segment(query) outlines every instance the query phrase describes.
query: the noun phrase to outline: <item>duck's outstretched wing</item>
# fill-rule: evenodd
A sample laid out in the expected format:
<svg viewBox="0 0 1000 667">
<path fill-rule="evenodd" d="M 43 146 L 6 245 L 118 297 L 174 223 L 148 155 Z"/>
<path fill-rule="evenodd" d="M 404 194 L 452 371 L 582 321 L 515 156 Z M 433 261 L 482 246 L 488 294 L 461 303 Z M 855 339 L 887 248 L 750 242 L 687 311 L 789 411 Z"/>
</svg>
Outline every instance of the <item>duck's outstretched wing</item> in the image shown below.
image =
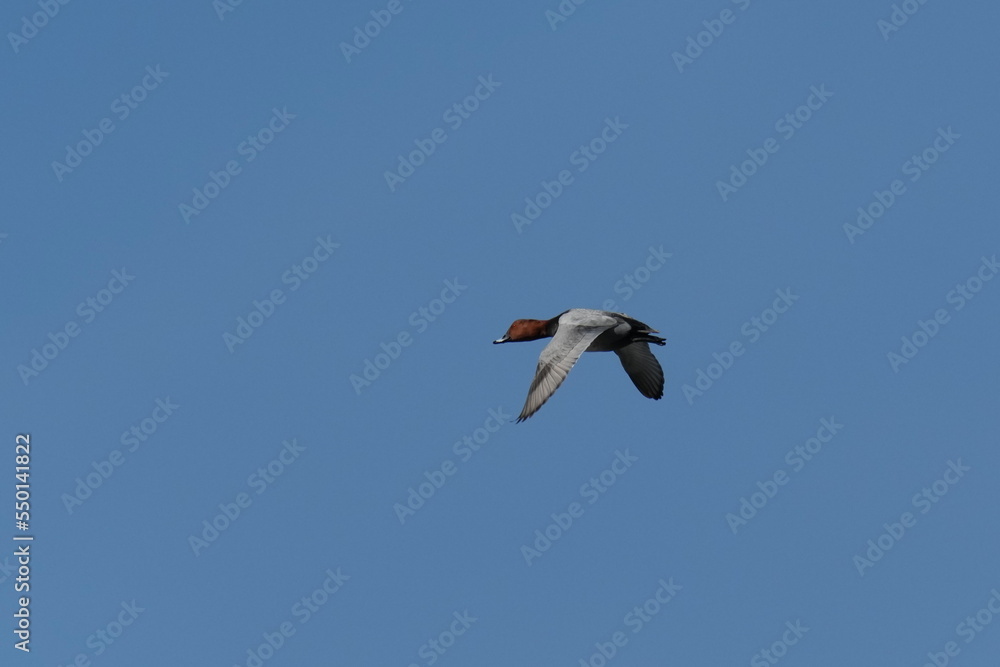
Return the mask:
<svg viewBox="0 0 1000 667">
<path fill-rule="evenodd" d="M 646 342 L 634 342 L 615 350 L 624 369 L 636 387 L 644 396 L 654 399 L 659 399 L 663 396 L 664 376 L 661 366 Z"/>
<path fill-rule="evenodd" d="M 533 380 L 530 387 L 526 401 L 516 422 L 521 422 L 532 416 L 551 396 L 562 383 L 581 355 L 601 333 L 619 324 L 615 318 L 608 316 L 597 318 L 589 315 L 586 324 L 581 324 L 574 319 L 571 312 L 560 317 L 558 330 L 550 343 L 542 350 Z"/>
</svg>

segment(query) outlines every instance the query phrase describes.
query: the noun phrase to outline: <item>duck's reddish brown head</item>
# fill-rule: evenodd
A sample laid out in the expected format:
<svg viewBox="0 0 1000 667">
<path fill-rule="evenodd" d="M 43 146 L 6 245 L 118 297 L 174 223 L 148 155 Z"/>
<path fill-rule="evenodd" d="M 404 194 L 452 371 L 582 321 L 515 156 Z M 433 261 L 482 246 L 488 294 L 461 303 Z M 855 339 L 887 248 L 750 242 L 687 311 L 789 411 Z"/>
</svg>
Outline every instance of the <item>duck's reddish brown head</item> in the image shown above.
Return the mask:
<svg viewBox="0 0 1000 667">
<path fill-rule="evenodd" d="M 529 319 L 520 319 L 513 322 L 505 334 L 499 339 L 493 341 L 494 344 L 513 342 L 530 341 L 548 337 L 553 335 L 547 331 L 549 321 L 545 320 Z"/>
</svg>

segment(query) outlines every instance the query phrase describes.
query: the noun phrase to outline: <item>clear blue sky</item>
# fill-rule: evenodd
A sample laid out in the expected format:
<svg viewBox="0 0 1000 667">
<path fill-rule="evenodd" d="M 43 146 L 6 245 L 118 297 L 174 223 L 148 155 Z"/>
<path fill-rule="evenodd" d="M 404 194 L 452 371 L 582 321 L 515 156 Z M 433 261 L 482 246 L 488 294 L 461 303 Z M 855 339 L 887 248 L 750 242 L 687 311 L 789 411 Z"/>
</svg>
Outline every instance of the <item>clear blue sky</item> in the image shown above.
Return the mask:
<svg viewBox="0 0 1000 667">
<path fill-rule="evenodd" d="M 923 665 L 933 658 L 965 667 L 992 665 L 1000 651 L 997 515 L 1000 291 L 997 175 L 996 3 L 892 2 L 562 2 L 499 3 L 361 2 L 201 2 L 175 4 L 15 2 L 4 5 L 4 215 L 0 223 L 4 439 L 0 576 L 5 665 L 577 665 Z M 491 346 L 515 318 L 549 318 L 572 306 L 624 311 L 661 331 L 669 344 L 654 350 L 667 375 L 664 400 L 643 399 L 611 354 L 585 355 L 561 389 L 529 422 L 514 424 L 544 342 Z M 31 655 L 14 649 L 14 436 L 31 433 Z"/>
</svg>

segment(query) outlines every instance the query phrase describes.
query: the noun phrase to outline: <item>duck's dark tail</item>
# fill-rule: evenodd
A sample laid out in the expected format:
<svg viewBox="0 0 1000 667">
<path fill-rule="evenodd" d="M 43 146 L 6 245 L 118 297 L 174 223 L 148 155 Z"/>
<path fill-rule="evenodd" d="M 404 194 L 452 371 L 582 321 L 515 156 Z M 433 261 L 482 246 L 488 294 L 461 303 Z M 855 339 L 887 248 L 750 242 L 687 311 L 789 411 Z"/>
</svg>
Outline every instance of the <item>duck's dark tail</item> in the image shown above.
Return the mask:
<svg viewBox="0 0 1000 667">
<path fill-rule="evenodd" d="M 638 341 L 642 342 L 653 343 L 662 346 L 666 344 L 666 339 L 662 337 L 656 336 L 647 333 L 643 333 L 639 336 L 637 336 L 632 339 L 634 341 Z"/>
<path fill-rule="evenodd" d="M 648 325 L 623 314 L 622 315 L 629 323 L 633 329 L 631 341 L 636 342 L 644 342 L 651 343 L 662 346 L 666 344 L 666 339 L 662 337 L 651 335 L 659 332 Z"/>
</svg>

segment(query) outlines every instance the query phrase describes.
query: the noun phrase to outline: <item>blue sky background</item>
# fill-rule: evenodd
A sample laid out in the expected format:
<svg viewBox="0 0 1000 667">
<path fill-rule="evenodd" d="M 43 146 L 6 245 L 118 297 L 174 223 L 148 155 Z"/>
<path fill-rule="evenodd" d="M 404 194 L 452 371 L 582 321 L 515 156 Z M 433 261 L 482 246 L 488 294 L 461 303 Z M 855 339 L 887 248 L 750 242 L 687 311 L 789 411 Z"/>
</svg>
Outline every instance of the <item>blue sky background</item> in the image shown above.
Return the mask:
<svg viewBox="0 0 1000 667">
<path fill-rule="evenodd" d="M 0 167 L 6 205 L 0 231 L 5 501 L 3 564 L 4 664 L 91 665 L 251 665 L 265 635 L 293 627 L 267 665 L 580 665 L 599 667 L 619 631 L 613 666 L 771 664 L 762 649 L 789 665 L 923 665 L 953 642 L 950 665 L 992 665 L 1000 651 L 997 559 L 1000 280 L 977 282 L 1000 251 L 996 214 L 997 5 L 987 2 L 927 3 L 890 33 L 892 3 L 587 2 L 554 29 L 546 15 L 558 2 L 409 3 L 349 63 L 341 47 L 387 3 L 245 2 L 222 16 L 205 0 L 191 3 L 69 3 L 26 39 L 10 38 L 0 65 L 7 95 Z M 495 425 L 489 410 L 516 417 L 544 342 L 492 346 L 513 319 L 551 317 L 570 307 L 609 307 L 648 322 L 670 340 L 655 351 L 668 377 L 663 401 L 639 396 L 613 355 L 586 355 L 550 402 L 527 423 Z M 13 455 L 15 434 L 31 433 L 31 652 L 13 649 Z M 438 127 L 447 138 L 405 181 L 390 190 L 384 175 Z M 393 507 L 448 461 L 454 474 L 402 525 Z M 223 337 L 277 288 L 285 301 L 232 352 Z M 867 231 L 850 239 L 844 228 L 898 178 L 906 189 Z M 722 198 L 717 185 L 771 137 L 778 148 L 739 189 Z M 529 226 L 510 219 L 565 169 L 574 180 Z M 232 159 L 241 171 L 188 222 L 179 209 Z M 893 368 L 888 358 L 940 308 L 948 319 L 908 363 Z M 575 501 L 584 512 L 529 564 L 521 550 Z M 787 482 L 735 533 L 726 517 L 781 471 Z M 410 341 L 372 383 L 356 391 L 350 379 L 403 332 Z M 816 435 L 823 418 L 844 426 L 798 471 L 786 454 Z M 106 118 L 115 126 L 70 173 L 52 167 Z M 602 133 L 607 118 L 627 126 L 582 173 L 571 156 Z M 189 541 L 241 494 L 252 501 L 207 547 Z M 476 91 L 480 77 L 500 84 L 456 130 L 442 114 Z M 282 277 L 314 252 L 318 237 L 340 246 L 296 289 Z M 239 146 L 270 123 L 277 108 L 295 116 L 251 162 Z M 112 105 L 147 77 L 147 67 L 167 74 L 123 120 Z M 582 495 L 581 487 L 610 467 L 619 451 L 635 459 L 604 494 Z M 157 399 L 178 405 L 133 452 L 121 435 L 157 414 Z M 830 95 L 790 137 L 774 124 L 808 102 L 814 88 Z M 21 33 L 41 5 L 19 0 L 2 10 L 4 33 Z M 66 504 L 80 482 L 114 455 L 121 464 L 82 502 Z M 903 168 L 950 129 L 951 143 L 915 182 Z M 799 297 L 767 330 L 751 335 L 752 317 L 766 317 L 778 289 Z M 23 372 L 68 323 L 78 333 L 35 375 Z M 298 604 L 339 570 L 341 587 L 306 618 Z M 133 602 L 144 611 L 109 645 L 98 636 Z M 679 69 L 674 54 L 722 26 L 701 53 Z M 744 350 L 723 373 L 710 365 L 736 341 Z M 857 563 L 879 537 L 892 548 L 868 567 Z M 448 280 L 464 287 L 442 313 L 435 303 Z M 898 540 L 882 535 L 908 511 L 915 521 Z M 135 278 L 118 294 L 101 293 L 122 269 Z M 473 455 L 454 443 L 496 429 Z M 288 465 L 271 463 L 292 439 L 301 449 Z M 476 619 L 462 635 L 449 636 L 456 613 Z M 691 394 L 700 370 L 718 378 L 700 395 Z M 668 604 L 654 602 L 661 580 L 676 587 Z M 656 610 L 639 628 L 629 613 L 644 605 Z M 917 496 L 946 477 L 938 503 Z M 957 284 L 980 289 L 971 300 L 950 296 Z M 270 464 L 282 473 L 266 484 L 253 474 Z M 77 304 L 114 296 L 99 314 Z M 651 248 L 670 258 L 647 274 Z M 420 325 L 421 307 L 441 313 Z"/>
</svg>

